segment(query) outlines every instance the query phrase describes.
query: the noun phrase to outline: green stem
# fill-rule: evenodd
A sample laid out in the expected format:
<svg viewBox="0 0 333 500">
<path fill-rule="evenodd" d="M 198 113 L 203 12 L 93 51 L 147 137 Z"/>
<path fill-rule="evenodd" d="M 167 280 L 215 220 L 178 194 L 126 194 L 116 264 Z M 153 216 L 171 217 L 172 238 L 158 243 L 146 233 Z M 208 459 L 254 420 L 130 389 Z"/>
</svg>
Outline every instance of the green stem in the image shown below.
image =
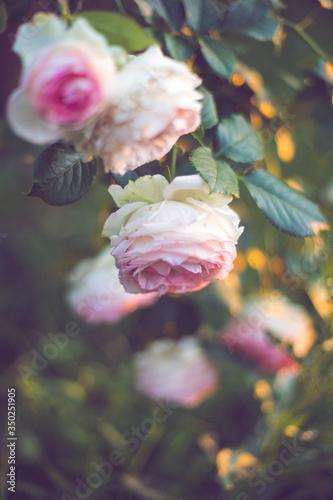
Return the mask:
<svg viewBox="0 0 333 500">
<path fill-rule="evenodd" d="M 122 4 L 121 0 L 115 0 L 117 7 L 120 13 L 124 15 L 128 15 L 127 14 Z"/>
<path fill-rule="evenodd" d="M 71 13 L 69 8 L 68 5 L 67 0 L 58 0 L 59 10 L 60 8 L 61 16 L 66 19 L 67 19 L 71 17 Z"/>
<path fill-rule="evenodd" d="M 171 179 L 174 179 L 176 172 L 176 163 L 178 151 L 178 147 L 176 143 L 172 151 L 171 168 Z"/>
<path fill-rule="evenodd" d="M 302 26 L 291 21 L 284 19 L 283 18 L 282 23 L 283 24 L 296 32 L 313 50 L 319 57 L 325 60 L 329 61 L 333 61 L 333 57 L 326 53 L 312 38 L 304 29 Z"/>
</svg>

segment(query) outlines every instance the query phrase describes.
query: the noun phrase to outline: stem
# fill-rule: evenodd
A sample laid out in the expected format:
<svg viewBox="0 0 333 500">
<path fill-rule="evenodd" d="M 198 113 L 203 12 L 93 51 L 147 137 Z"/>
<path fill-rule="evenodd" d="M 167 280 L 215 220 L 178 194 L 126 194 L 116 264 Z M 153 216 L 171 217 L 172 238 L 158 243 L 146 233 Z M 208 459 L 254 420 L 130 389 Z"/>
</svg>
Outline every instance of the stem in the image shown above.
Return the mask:
<svg viewBox="0 0 333 500">
<path fill-rule="evenodd" d="M 67 0 L 58 0 L 58 3 L 61 14 L 61 16 L 67 19 L 71 17 L 71 14 L 70 10 L 68 6 Z"/>
<path fill-rule="evenodd" d="M 280 22 L 286 26 L 295 31 L 313 50 L 319 57 L 325 60 L 329 61 L 333 61 L 333 57 L 326 53 L 312 38 L 304 29 L 301 25 L 285 19 L 284 19 Z"/>
<path fill-rule="evenodd" d="M 121 0 L 115 0 L 117 7 L 121 14 L 126 15 L 127 15 L 127 14 L 122 4 Z"/>
<path fill-rule="evenodd" d="M 176 163 L 178 151 L 178 147 L 176 143 L 172 151 L 171 168 L 171 179 L 174 179 L 176 171 Z"/>
</svg>

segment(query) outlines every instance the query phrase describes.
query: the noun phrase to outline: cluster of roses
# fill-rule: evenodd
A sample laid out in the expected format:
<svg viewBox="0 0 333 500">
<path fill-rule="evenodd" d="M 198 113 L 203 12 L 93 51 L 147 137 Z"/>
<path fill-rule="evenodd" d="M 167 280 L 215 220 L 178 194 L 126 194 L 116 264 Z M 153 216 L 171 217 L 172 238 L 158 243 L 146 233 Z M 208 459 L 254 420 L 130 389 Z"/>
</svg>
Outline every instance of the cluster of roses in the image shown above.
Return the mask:
<svg viewBox="0 0 333 500">
<path fill-rule="evenodd" d="M 98 33 L 83 19 L 78 19 L 69 27 L 60 19 L 53 15 L 37 14 L 32 21 L 39 27 L 30 38 L 27 34 L 31 26 L 28 22 L 19 28 L 13 49 L 22 57 L 23 67 L 20 87 L 10 95 L 8 107 L 9 121 L 17 134 L 34 143 L 42 144 L 62 139 L 71 142 L 77 150 L 87 156 L 98 156 L 103 158 L 106 170 L 122 174 L 147 162 L 165 156 L 181 135 L 194 131 L 200 125 L 201 95 L 195 89 L 202 81 L 183 64 L 164 56 L 156 45 L 139 56 L 127 56 L 121 48 L 108 46 L 106 39 Z M 104 235 L 111 238 L 111 245 L 121 283 L 128 293 L 184 293 L 199 289 L 216 279 L 224 279 L 231 270 L 236 253 L 235 246 L 243 228 L 239 227 L 239 218 L 228 206 L 233 197 L 210 192 L 207 183 L 198 175 L 177 177 L 170 183 L 161 175 L 142 177 L 123 188 L 112 184 L 109 190 L 119 209 L 105 223 Z"/>
<path fill-rule="evenodd" d="M 31 23 L 23 24 L 18 30 L 13 49 L 22 59 L 23 69 L 19 88 L 12 93 L 8 106 L 8 117 L 13 130 L 21 137 L 33 143 L 42 145 L 62 140 L 72 143 L 77 151 L 85 157 L 98 156 L 104 160 L 106 170 L 121 174 L 153 160 L 162 158 L 172 147 L 181 135 L 192 132 L 200 126 L 201 94 L 194 89 L 201 83 L 200 78 L 189 70 L 186 65 L 165 57 L 156 45 L 137 56 L 128 56 L 125 50 L 117 46 L 109 46 L 104 36 L 94 30 L 85 19 L 79 18 L 68 28 L 63 20 L 54 15 L 37 13 Z"/>
<path fill-rule="evenodd" d="M 158 47 L 152 47 L 139 56 L 129 56 L 120 47 L 113 47 L 83 19 L 76 20 L 70 27 L 54 15 L 37 14 L 32 22 L 38 27 L 29 38 L 29 23 L 20 27 L 13 49 L 22 58 L 23 69 L 20 87 L 11 94 L 8 105 L 8 118 L 13 129 L 19 136 L 36 144 L 46 144 L 60 140 L 70 143 L 85 157 L 98 156 L 104 160 L 106 170 L 122 174 L 152 160 L 159 159 L 168 153 L 181 135 L 195 131 L 200 124 L 201 94 L 195 90 L 202 81 L 183 64 L 164 56 Z M 115 321 L 139 306 L 152 304 L 158 296 L 167 293 L 181 294 L 201 289 L 212 281 L 225 279 L 233 267 L 238 239 L 242 232 L 237 214 L 228 207 L 233 197 L 211 192 L 208 185 L 199 175 L 175 177 L 170 183 L 161 175 L 141 177 L 123 187 L 111 184 L 109 191 L 118 208 L 105 223 L 103 235 L 111 239 L 111 250 L 106 248 L 95 258 L 80 263 L 71 274 L 68 300 L 75 311 L 88 322 Z M 139 389 L 151 397 L 171 399 L 188 407 L 197 405 L 217 388 L 218 374 L 213 362 L 207 358 L 196 339 L 186 337 L 179 341 L 165 340 L 153 342 L 148 350 L 134 356 L 138 373 L 137 382 Z M 263 327 L 249 326 L 244 319 L 228 324 L 220 343 L 225 347 L 245 356 L 264 372 L 274 373 L 283 366 L 295 369 L 296 364 L 287 354 L 269 341 Z"/>
</svg>

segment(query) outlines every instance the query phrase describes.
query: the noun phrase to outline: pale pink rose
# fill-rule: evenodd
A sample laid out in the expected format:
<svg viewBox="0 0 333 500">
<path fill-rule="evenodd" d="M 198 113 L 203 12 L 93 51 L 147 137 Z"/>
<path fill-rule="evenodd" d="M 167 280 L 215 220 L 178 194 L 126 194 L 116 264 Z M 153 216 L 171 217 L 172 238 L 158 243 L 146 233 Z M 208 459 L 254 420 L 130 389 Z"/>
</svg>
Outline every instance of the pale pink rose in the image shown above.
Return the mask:
<svg viewBox="0 0 333 500">
<path fill-rule="evenodd" d="M 25 139 L 36 144 L 50 143 L 66 137 L 69 132 L 80 129 L 102 112 L 113 93 L 116 71 L 115 65 L 105 38 L 99 34 L 83 19 L 76 20 L 68 29 L 63 21 L 54 15 L 38 13 L 33 19 L 32 23 L 23 24 L 18 31 L 13 49 L 22 58 L 23 68 L 19 88 L 14 91 L 9 98 L 7 111 L 8 119 L 15 133 Z"/>
<path fill-rule="evenodd" d="M 78 263 L 72 271 L 68 279 L 69 289 L 67 296 L 68 302 L 73 310 L 84 320 L 89 323 L 94 323 L 107 322 L 112 323 L 117 321 L 122 317 L 129 314 L 138 308 L 151 305 L 156 301 L 158 295 L 153 293 L 149 294 L 139 294 L 135 295 L 126 293 L 118 278 L 118 271 L 115 265 L 114 259 L 110 254 L 110 248 L 107 246 L 101 250 L 99 254 L 95 257 L 86 259 Z"/>
<path fill-rule="evenodd" d="M 248 322 L 258 325 L 263 329 L 270 332 L 274 336 L 283 342 L 291 345 L 296 356 L 303 357 L 309 352 L 316 338 L 316 335 L 312 318 L 309 314 L 301 305 L 293 303 L 289 299 L 278 292 L 249 297 L 242 307 L 241 316 L 247 319 Z"/>
<path fill-rule="evenodd" d="M 225 326 L 219 339 L 221 343 L 230 353 L 234 353 L 253 365 L 259 371 L 268 375 L 273 375 L 282 369 L 294 371 L 298 371 L 298 364 L 289 354 L 289 353 L 280 346 L 273 344 L 266 333 L 258 326 L 251 325 L 246 319 L 233 319 Z"/>
<path fill-rule="evenodd" d="M 233 261 L 236 256 L 236 243 L 243 229 L 238 227 L 240 221 L 236 213 L 227 206 L 233 197 L 210 192 L 208 185 L 199 175 L 177 177 L 170 183 L 161 175 L 142 177 L 122 188 L 115 185 L 110 186 L 109 191 L 119 209 L 108 218 L 102 234 L 111 238 L 112 254 L 115 258 L 121 282 L 127 292 L 135 293 L 156 291 L 160 294 L 169 293 L 184 293 L 200 289 L 213 280 L 224 280 L 233 267 Z"/>
<path fill-rule="evenodd" d="M 218 374 L 214 364 L 206 355 L 196 338 L 187 336 L 178 341 L 167 339 L 158 340 L 151 343 L 147 350 L 134 354 L 134 363 L 136 371 L 136 386 L 140 392 L 153 399 L 160 399 L 179 404 L 187 408 L 193 408 L 215 392 L 218 384 Z"/>
<path fill-rule="evenodd" d="M 163 55 L 160 49 L 155 45 L 139 56 L 131 58 L 117 76 L 115 95 L 110 106 L 96 122 L 88 126 L 83 132 L 71 137 L 78 152 L 82 152 L 87 156 L 93 155 L 102 157 L 105 163 L 105 169 L 122 175 L 131 170 L 151 161 L 160 159 L 169 152 L 180 136 L 194 131 L 199 127 L 202 95 L 194 89 L 201 84 L 201 79 L 189 70 L 186 65 Z"/>
</svg>

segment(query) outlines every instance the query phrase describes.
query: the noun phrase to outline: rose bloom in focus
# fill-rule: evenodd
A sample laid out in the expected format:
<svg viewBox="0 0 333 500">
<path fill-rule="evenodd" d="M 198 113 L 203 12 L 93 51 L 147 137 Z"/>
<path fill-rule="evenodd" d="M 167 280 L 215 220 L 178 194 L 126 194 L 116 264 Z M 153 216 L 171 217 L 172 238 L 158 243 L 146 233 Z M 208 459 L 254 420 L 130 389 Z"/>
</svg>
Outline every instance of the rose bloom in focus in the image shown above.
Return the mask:
<svg viewBox="0 0 333 500">
<path fill-rule="evenodd" d="M 243 229 L 239 227 L 239 217 L 228 206 L 233 197 L 210 192 L 208 184 L 198 175 L 177 177 L 170 183 L 161 175 L 141 177 L 134 182 L 130 181 L 125 188 L 115 185 L 110 186 L 109 191 L 119 209 L 108 218 L 102 234 L 111 238 L 112 254 L 115 258 L 121 282 L 127 292 L 135 293 L 156 291 L 160 294 L 171 293 L 184 293 L 201 289 L 211 281 L 225 279 L 233 268 L 233 261 L 236 256 L 236 243 Z"/>
<path fill-rule="evenodd" d="M 16 134 L 32 143 L 41 145 L 54 142 L 65 137 L 71 131 L 80 129 L 102 112 L 113 93 L 116 68 L 105 38 L 94 30 L 84 19 L 76 20 L 69 29 L 64 21 L 52 14 L 37 13 L 31 23 L 22 24 L 18 31 L 13 49 L 21 58 L 23 66 L 20 85 L 11 95 L 8 102 L 7 113 L 10 124 Z"/>
<path fill-rule="evenodd" d="M 153 293 L 149 294 L 139 294 L 135 295 L 126 293 L 118 278 L 118 271 L 115 265 L 114 259 L 110 254 L 110 249 L 107 245 L 96 257 L 86 259 L 78 263 L 69 275 L 68 283 L 70 288 L 67 297 L 67 301 L 76 314 L 88 323 L 94 323 L 107 322 L 112 323 L 117 321 L 122 317 L 134 311 L 139 307 L 148 306 L 154 303 L 159 295 Z"/>
<path fill-rule="evenodd" d="M 164 56 L 159 48 L 154 45 L 139 56 L 132 56 L 128 63 L 117 74 L 115 93 L 112 99 L 112 103 L 100 118 L 86 128 L 82 133 L 74 134 L 71 138 L 77 151 L 83 153 L 87 158 L 92 155 L 102 157 L 105 164 L 105 170 L 123 175 L 127 172 L 151 161 L 160 159 L 169 152 L 180 136 L 194 131 L 199 127 L 201 120 L 200 116 L 202 95 L 194 89 L 201 84 L 201 79 L 189 70 L 185 64 Z"/>
<path fill-rule="evenodd" d="M 147 350 L 134 354 L 134 362 L 136 373 L 136 384 L 139 391 L 153 399 L 160 399 L 179 404 L 184 407 L 189 408 L 195 407 L 215 392 L 218 384 L 218 374 L 216 368 L 200 346 L 196 338 L 187 336 L 178 341 L 167 339 L 158 340 L 151 343 Z"/>
<path fill-rule="evenodd" d="M 274 375 L 281 369 L 289 370 L 293 372 L 298 372 L 298 364 L 282 347 L 272 343 L 265 331 L 258 326 L 253 326 L 245 319 L 231 319 L 224 328 L 221 336 L 219 340 L 223 347 L 233 354 L 234 353 L 251 364 L 260 372 L 267 375 Z"/>
<path fill-rule="evenodd" d="M 316 339 L 316 335 L 313 322 L 311 317 L 301 305 L 291 302 L 288 298 L 277 292 L 273 294 L 268 293 L 264 295 L 255 296 L 247 300 L 242 309 L 241 316 L 258 325 L 263 329 L 270 332 L 274 336 L 281 341 L 292 345 L 293 351 L 297 357 L 302 357 L 306 356 Z"/>
</svg>

